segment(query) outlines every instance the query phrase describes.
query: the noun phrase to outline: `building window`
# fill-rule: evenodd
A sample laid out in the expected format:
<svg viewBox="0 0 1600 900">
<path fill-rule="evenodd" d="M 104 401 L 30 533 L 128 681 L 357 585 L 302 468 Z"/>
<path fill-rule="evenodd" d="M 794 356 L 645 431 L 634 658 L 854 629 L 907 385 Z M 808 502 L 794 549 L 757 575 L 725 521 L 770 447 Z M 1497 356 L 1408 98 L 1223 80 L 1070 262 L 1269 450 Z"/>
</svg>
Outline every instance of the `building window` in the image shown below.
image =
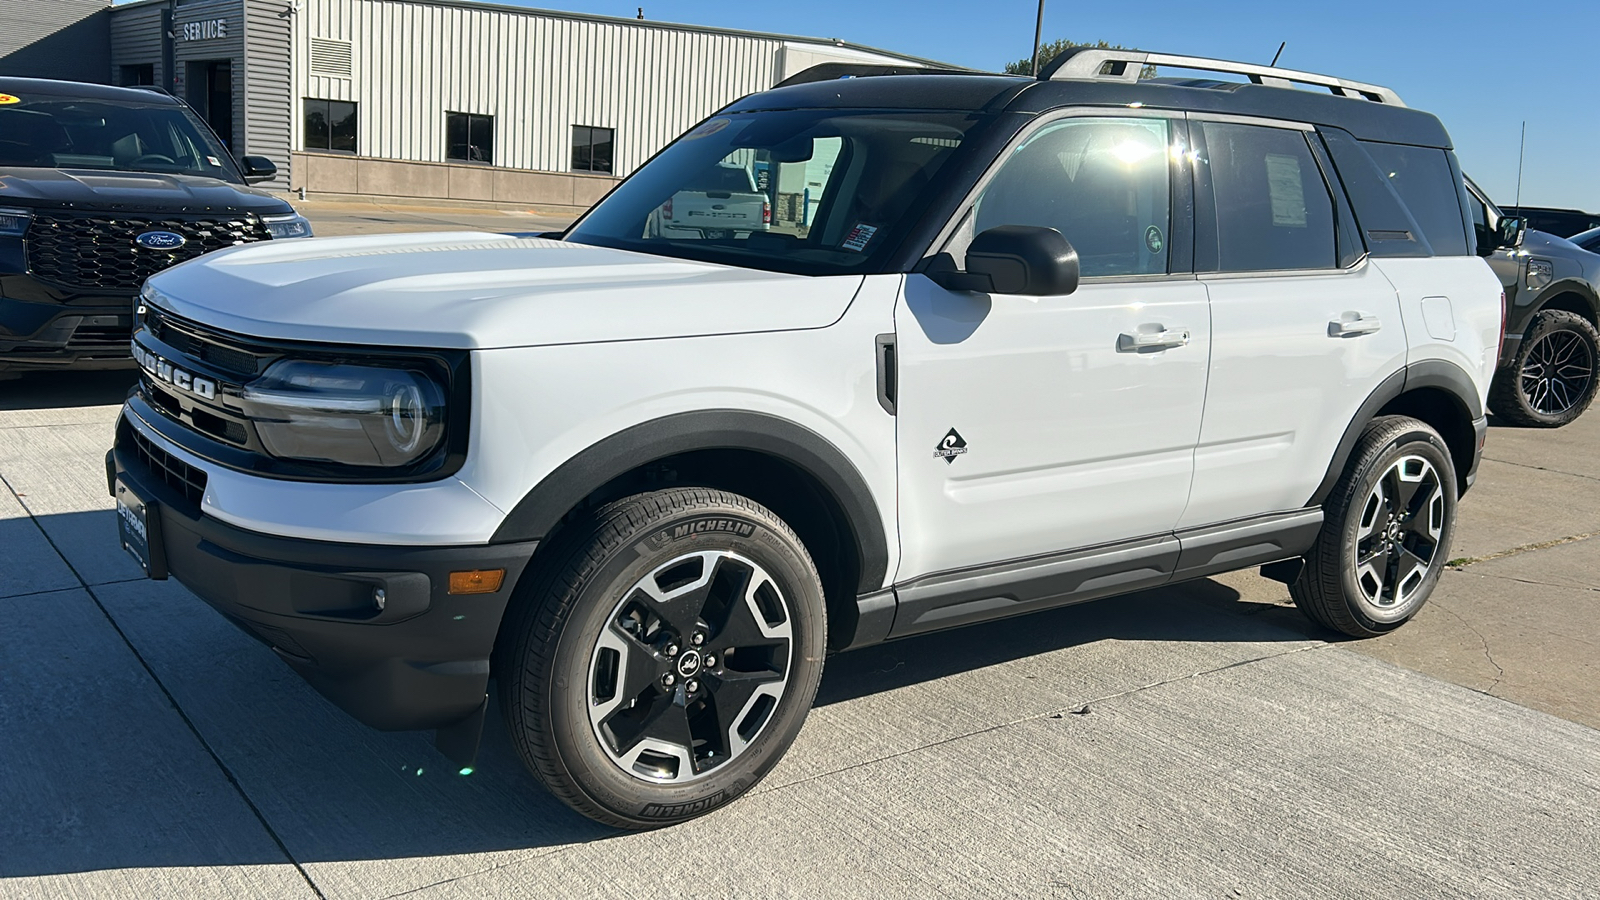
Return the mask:
<svg viewBox="0 0 1600 900">
<path fill-rule="evenodd" d="M 573 125 L 572 130 L 572 171 L 613 174 L 613 161 L 614 129 L 607 128 Z"/>
<path fill-rule="evenodd" d="M 357 104 L 353 102 L 307 98 L 303 100 L 305 120 L 304 139 L 304 149 L 330 152 L 357 153 Z"/>
<path fill-rule="evenodd" d="M 446 155 L 449 160 L 463 161 L 492 164 L 494 121 L 493 116 L 452 112 L 446 112 Z"/>
<path fill-rule="evenodd" d="M 153 86 L 155 81 L 153 64 L 138 64 L 134 65 L 121 65 L 119 73 L 119 83 L 123 86 Z"/>
</svg>

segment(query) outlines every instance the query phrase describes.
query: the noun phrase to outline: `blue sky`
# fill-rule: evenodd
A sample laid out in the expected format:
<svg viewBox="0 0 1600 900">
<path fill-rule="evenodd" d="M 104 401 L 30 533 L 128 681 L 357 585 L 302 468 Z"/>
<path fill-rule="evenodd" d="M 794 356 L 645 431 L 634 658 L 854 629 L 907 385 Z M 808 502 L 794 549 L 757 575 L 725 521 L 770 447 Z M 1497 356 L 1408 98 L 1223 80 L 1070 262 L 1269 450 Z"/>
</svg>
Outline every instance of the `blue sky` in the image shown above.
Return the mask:
<svg viewBox="0 0 1600 900">
<path fill-rule="evenodd" d="M 1281 41 L 1288 41 L 1280 65 L 1389 86 L 1410 105 L 1438 114 L 1451 133 L 1466 171 L 1499 203 L 1510 205 L 1516 192 L 1519 129 L 1524 118 L 1529 128 L 1521 198 L 1528 205 L 1569 206 L 1600 212 L 1600 77 L 1600 3 L 1595 0 L 1544 0 L 1538 4 L 1477 0 L 1310 3 L 1305 0 L 1099 3 L 1046 0 L 1044 37 L 1089 42 L 1100 40 L 1143 49 L 1268 63 Z M 570 0 L 525 5 L 632 18 L 641 2 L 649 19 L 840 39 L 977 68 L 994 69 L 1030 53 L 1036 9 L 1035 0 L 801 0 L 731 3 L 721 0 Z"/>
</svg>

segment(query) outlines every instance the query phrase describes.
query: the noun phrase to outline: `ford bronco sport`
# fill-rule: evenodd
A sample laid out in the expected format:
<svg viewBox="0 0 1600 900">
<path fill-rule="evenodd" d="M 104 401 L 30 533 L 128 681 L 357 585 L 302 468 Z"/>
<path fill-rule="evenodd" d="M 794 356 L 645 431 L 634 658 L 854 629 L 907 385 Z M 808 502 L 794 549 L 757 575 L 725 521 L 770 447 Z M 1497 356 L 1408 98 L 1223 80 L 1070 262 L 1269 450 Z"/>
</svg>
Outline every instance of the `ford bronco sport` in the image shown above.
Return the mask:
<svg viewBox="0 0 1600 900">
<path fill-rule="evenodd" d="M 1075 50 L 1037 78 L 822 68 L 724 107 L 639 170 L 556 240 L 467 233 L 336 238 L 224 250 L 150 278 L 132 340 L 145 373 L 123 412 L 107 466 L 124 543 L 155 578 L 174 577 L 259 639 L 341 708 L 378 729 L 436 729 L 440 751 L 466 765 L 476 754 L 492 681 L 517 751 L 547 787 L 577 810 L 618 827 L 651 827 L 704 814 L 757 784 L 800 732 L 828 653 L 1253 566 L 1284 582 L 1310 619 L 1351 636 L 1397 629 L 1425 603 L 1448 556 L 1458 497 L 1471 485 L 1486 430 L 1484 404 L 1503 328 L 1501 285 L 1475 250 L 1463 179 L 1443 126 L 1383 88 L 1278 68 L 1111 50 Z M 762 167 L 774 215 L 767 227 L 725 232 L 652 228 L 661 205 L 722 167 Z M 1398 194 L 1373 154 L 1405 152 L 1430 189 Z M 1144 64 L 1243 74 L 1250 82 L 1138 81 Z"/>
</svg>

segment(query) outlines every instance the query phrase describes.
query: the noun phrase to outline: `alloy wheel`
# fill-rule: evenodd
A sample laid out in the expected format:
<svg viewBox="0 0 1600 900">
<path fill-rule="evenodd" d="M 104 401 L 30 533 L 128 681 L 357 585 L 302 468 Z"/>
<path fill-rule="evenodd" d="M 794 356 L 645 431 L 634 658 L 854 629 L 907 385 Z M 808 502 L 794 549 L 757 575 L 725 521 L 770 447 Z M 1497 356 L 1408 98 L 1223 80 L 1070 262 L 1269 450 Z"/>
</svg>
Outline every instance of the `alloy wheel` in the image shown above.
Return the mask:
<svg viewBox="0 0 1600 900">
<path fill-rule="evenodd" d="M 713 550 L 682 555 L 658 567 L 639 580 L 612 610 L 591 653 L 587 688 L 589 719 L 603 752 L 623 771 L 651 783 L 683 783 L 703 778 L 742 754 L 765 728 L 789 684 L 793 639 L 789 602 L 775 579 L 756 562 L 729 551 Z"/>
<path fill-rule="evenodd" d="M 1424 457 L 1413 455 L 1396 459 L 1375 482 L 1362 507 L 1356 533 L 1355 580 L 1365 605 L 1380 616 L 1393 615 L 1405 608 L 1424 584 L 1443 539 L 1446 509 L 1443 484 L 1436 468 Z"/>
<path fill-rule="evenodd" d="M 1593 355 L 1588 344 L 1579 333 L 1559 329 L 1539 337 L 1528 352 L 1520 372 L 1520 386 L 1529 407 L 1542 415 L 1553 416 L 1561 415 L 1583 401 L 1595 376 Z"/>
</svg>

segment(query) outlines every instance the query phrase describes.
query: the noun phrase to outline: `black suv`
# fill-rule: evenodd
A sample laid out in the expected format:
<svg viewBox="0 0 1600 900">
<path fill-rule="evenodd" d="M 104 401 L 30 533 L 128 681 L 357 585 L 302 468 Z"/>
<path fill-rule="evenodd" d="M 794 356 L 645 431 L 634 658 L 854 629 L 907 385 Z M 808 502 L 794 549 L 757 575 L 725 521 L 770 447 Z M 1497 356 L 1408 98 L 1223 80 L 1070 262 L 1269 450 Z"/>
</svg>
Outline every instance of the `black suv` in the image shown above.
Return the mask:
<svg viewBox="0 0 1600 900">
<path fill-rule="evenodd" d="M 237 163 L 211 129 L 181 101 L 158 91 L 26 78 L 0 78 L 0 371 L 73 364 L 84 369 L 134 366 L 129 353 L 133 302 L 144 280 L 159 270 L 219 248 L 268 239 L 311 236 L 310 226 L 286 201 L 245 185 L 273 178 L 277 169 L 264 157 L 245 157 Z"/>
<path fill-rule="evenodd" d="M 1569 238 L 1577 234 L 1600 227 L 1600 215 L 1573 209 L 1543 207 L 1514 206 L 1503 209 L 1506 214 L 1526 219 L 1528 228 L 1565 238 Z"/>
<path fill-rule="evenodd" d="M 1476 184 L 1467 179 L 1471 211 L 1478 233 L 1479 249 L 1506 288 L 1506 331 L 1489 399 L 1490 409 L 1499 417 L 1517 425 L 1555 428 L 1575 420 L 1592 402 L 1600 385 L 1600 331 L 1600 255 L 1561 237 L 1529 229 L 1518 247 L 1498 250 L 1505 215 Z"/>
</svg>

